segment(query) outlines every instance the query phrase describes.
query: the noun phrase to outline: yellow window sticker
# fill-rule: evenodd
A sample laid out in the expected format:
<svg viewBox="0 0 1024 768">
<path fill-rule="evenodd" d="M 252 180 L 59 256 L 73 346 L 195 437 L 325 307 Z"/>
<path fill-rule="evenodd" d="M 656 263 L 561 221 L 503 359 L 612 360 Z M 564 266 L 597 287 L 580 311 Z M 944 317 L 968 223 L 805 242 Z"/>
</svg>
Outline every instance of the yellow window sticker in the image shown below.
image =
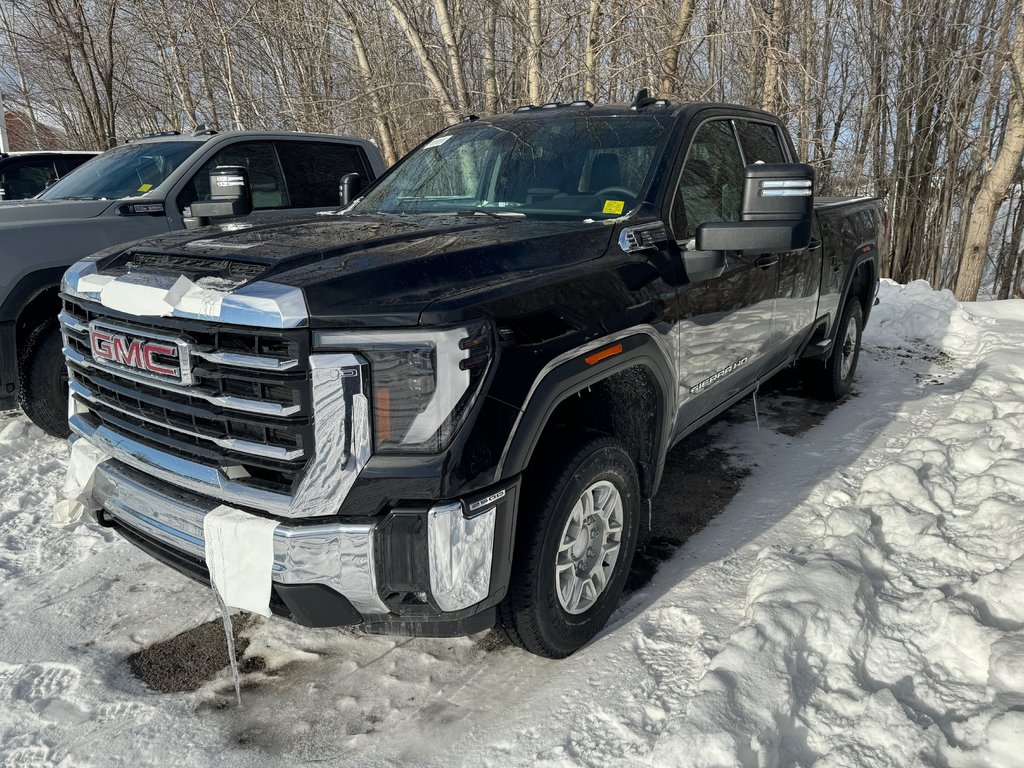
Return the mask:
<svg viewBox="0 0 1024 768">
<path fill-rule="evenodd" d="M 141 193 L 145 193 L 149 191 L 153 188 L 153 185 L 148 183 L 140 186 L 137 191 Z"/>
<path fill-rule="evenodd" d="M 603 208 L 603 213 L 608 214 L 621 214 L 624 209 L 624 201 L 618 200 L 605 200 Z"/>
</svg>

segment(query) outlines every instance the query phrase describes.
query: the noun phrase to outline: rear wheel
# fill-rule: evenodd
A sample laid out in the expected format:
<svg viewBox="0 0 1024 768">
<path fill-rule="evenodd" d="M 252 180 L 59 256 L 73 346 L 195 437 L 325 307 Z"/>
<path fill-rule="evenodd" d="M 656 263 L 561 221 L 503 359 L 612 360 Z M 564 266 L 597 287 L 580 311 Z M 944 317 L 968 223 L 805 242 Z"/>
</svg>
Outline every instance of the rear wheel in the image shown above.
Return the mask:
<svg viewBox="0 0 1024 768">
<path fill-rule="evenodd" d="M 841 316 L 834 348 L 823 369 L 816 365 L 809 373 L 809 383 L 817 395 L 828 400 L 837 400 L 849 393 L 855 374 L 861 347 L 863 324 L 863 311 L 859 300 L 852 296 L 847 303 Z"/>
<path fill-rule="evenodd" d="M 19 402 L 26 415 L 43 431 L 55 437 L 67 437 L 70 433 L 67 416 L 68 408 L 68 376 L 62 349 L 62 339 L 59 326 L 55 321 L 47 321 L 36 328 L 29 336 L 20 359 L 20 381 Z"/>
<path fill-rule="evenodd" d="M 635 552 L 639 526 L 639 486 L 633 461 L 613 438 L 586 434 L 576 445 L 560 443 L 561 450 L 551 451 L 534 463 L 537 468 L 525 477 L 515 559 L 509 591 L 499 610 L 499 626 L 512 642 L 535 654 L 552 658 L 566 657 L 595 636 L 606 623 L 621 594 Z"/>
</svg>

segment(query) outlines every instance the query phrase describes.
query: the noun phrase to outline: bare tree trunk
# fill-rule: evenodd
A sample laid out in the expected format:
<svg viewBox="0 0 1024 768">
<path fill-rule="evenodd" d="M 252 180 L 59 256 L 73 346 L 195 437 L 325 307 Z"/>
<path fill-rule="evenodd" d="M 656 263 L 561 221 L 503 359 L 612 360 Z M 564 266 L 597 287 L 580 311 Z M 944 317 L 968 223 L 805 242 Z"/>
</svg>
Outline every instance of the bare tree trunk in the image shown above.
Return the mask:
<svg viewBox="0 0 1024 768">
<path fill-rule="evenodd" d="M 456 104 L 461 111 L 468 112 L 470 108 L 470 101 L 460 53 L 448 8 L 447 0 L 434 0 L 434 7 L 438 20 L 441 36 L 445 46 L 454 87 Z"/>
<path fill-rule="evenodd" d="M 431 88 L 432 93 L 439 103 L 444 119 L 449 123 L 455 123 L 458 119 L 458 110 L 446 88 L 442 79 L 429 55 L 428 49 L 421 36 L 397 0 L 387 0 L 387 4 L 399 26 L 419 59 L 421 66 Z"/>
<path fill-rule="evenodd" d="M 597 101 L 597 70 L 599 37 L 602 5 L 601 0 L 590 0 L 589 7 L 587 44 L 584 57 L 585 80 L 584 85 L 584 98 L 593 102 Z"/>
<path fill-rule="evenodd" d="M 498 98 L 496 58 L 497 1 L 498 0 L 487 0 L 484 22 L 484 43 L 482 55 L 483 64 L 485 113 L 494 115 L 498 110 Z"/>
<path fill-rule="evenodd" d="M 357 25 L 355 17 L 342 1 L 339 6 L 346 22 L 357 61 L 362 77 L 364 87 L 373 114 L 372 118 L 377 131 L 378 139 L 383 156 L 388 165 L 394 164 L 398 158 L 390 128 L 385 117 L 384 109 L 380 100 L 362 36 Z"/>
<path fill-rule="evenodd" d="M 679 59 L 683 46 L 688 36 L 695 9 L 695 0 L 681 0 L 674 23 L 669 30 L 668 38 L 669 42 L 663 53 L 660 68 L 659 95 L 665 96 L 675 94 L 677 90 L 677 79 Z"/>
<path fill-rule="evenodd" d="M 1006 116 L 1006 125 L 1001 146 L 985 176 L 976 197 L 966 226 L 962 259 L 956 283 L 955 294 L 962 301 L 975 301 L 980 288 L 994 222 L 1001 205 L 1008 197 L 1008 187 L 1017 174 L 1024 154 L 1024 0 L 1018 4 L 1018 26 L 1007 57 L 1010 70 L 1010 93 Z M 997 67 L 993 77 L 1001 77 L 1001 67 Z"/>
<path fill-rule="evenodd" d="M 528 0 L 528 16 L 529 34 L 527 44 L 527 56 L 528 62 L 527 78 L 528 94 L 530 103 L 539 104 L 543 101 L 541 76 L 542 68 L 542 37 L 541 0 Z"/>
<path fill-rule="evenodd" d="M 764 85 L 761 101 L 761 107 L 767 111 L 778 112 L 784 104 L 785 92 L 783 66 L 783 53 L 782 48 L 784 36 L 784 10 L 783 0 L 773 0 L 770 13 L 764 22 L 765 54 Z"/>
</svg>

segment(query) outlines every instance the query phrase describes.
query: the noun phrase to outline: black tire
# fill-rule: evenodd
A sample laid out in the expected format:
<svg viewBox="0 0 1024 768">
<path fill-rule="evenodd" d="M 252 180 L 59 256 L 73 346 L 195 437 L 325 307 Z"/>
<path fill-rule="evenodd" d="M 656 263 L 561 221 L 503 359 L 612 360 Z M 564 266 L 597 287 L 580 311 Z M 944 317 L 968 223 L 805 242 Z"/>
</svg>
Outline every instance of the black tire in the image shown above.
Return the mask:
<svg viewBox="0 0 1024 768">
<path fill-rule="evenodd" d="M 555 450 L 545 451 L 525 477 L 513 568 L 508 593 L 498 609 L 498 628 L 515 644 L 534 654 L 550 658 L 563 658 L 578 649 L 595 636 L 606 623 L 617 603 L 629 572 L 636 546 L 640 524 L 640 494 L 636 471 L 632 460 L 613 438 L 583 432 L 573 441 L 561 441 Z M 555 567 L 561 541 L 573 509 L 585 492 L 596 486 L 606 489 L 609 482 L 618 493 L 622 503 L 619 549 L 604 586 L 590 606 L 578 613 L 568 613 L 557 593 Z"/>
<path fill-rule="evenodd" d="M 859 300 L 852 296 L 844 308 L 840 321 L 833 350 L 823 368 L 817 365 L 810 374 L 809 384 L 817 396 L 826 400 L 838 400 L 848 394 L 855 376 L 861 348 L 863 325 L 863 311 Z M 844 361 L 848 361 L 849 365 L 844 373 Z"/>
<path fill-rule="evenodd" d="M 62 348 L 62 339 L 59 326 L 55 321 L 49 321 L 36 328 L 29 336 L 19 362 L 20 384 L 19 403 L 30 420 L 46 433 L 56 437 L 66 438 L 70 433 L 67 416 L 68 410 L 68 380 Z"/>
</svg>

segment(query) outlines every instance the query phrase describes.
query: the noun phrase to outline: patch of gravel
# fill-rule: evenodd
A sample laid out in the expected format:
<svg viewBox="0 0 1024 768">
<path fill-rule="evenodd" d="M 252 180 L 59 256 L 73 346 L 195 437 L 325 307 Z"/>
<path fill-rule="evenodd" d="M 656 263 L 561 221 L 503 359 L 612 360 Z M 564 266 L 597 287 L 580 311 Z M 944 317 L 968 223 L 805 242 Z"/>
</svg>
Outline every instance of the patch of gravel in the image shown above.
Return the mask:
<svg viewBox="0 0 1024 768">
<path fill-rule="evenodd" d="M 222 619 L 218 618 L 143 649 L 129 656 L 127 662 L 132 673 L 154 691 L 165 693 L 195 691 L 214 678 L 230 664 Z M 233 619 L 234 640 L 241 673 L 254 672 L 266 667 L 263 657 L 242 658 L 250 640 L 240 635 L 254 623 L 254 618 L 235 615 Z"/>
</svg>

